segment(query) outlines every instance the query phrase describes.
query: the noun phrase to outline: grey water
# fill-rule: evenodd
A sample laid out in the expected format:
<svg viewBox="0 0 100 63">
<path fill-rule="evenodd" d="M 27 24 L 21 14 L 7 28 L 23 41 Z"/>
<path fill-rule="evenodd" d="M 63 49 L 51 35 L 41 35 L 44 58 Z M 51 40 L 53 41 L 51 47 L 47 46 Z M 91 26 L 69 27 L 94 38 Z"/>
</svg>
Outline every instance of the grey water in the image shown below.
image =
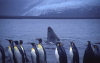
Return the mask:
<svg viewBox="0 0 100 63">
<path fill-rule="evenodd" d="M 78 48 L 80 59 L 80 63 L 82 63 L 82 60 L 86 46 L 87 46 L 87 41 L 91 41 L 92 43 L 93 44 L 97 42 L 100 42 L 100 19 L 0 19 L 0 44 L 2 44 L 4 46 L 6 54 L 6 62 L 9 63 L 10 63 L 9 58 L 9 56 L 7 52 L 7 48 L 9 45 L 8 41 L 4 40 L 6 39 L 21 40 L 25 41 L 23 45 L 26 51 L 28 57 L 30 61 L 30 63 L 31 63 L 30 53 L 31 47 L 32 49 L 31 45 L 27 44 L 29 42 L 33 42 L 37 43 L 36 38 L 42 38 L 44 42 L 46 41 L 47 35 L 47 30 L 48 26 L 52 27 L 55 32 L 60 39 L 63 44 L 67 54 L 68 59 L 68 63 L 71 63 L 69 52 L 70 41 L 74 41 L 74 44 L 75 42 L 77 48 Z M 47 55 L 47 62 L 50 63 L 58 63 L 56 62 L 55 53 L 55 45 L 51 45 L 44 43 L 43 44 L 44 48 L 45 47 Z"/>
</svg>

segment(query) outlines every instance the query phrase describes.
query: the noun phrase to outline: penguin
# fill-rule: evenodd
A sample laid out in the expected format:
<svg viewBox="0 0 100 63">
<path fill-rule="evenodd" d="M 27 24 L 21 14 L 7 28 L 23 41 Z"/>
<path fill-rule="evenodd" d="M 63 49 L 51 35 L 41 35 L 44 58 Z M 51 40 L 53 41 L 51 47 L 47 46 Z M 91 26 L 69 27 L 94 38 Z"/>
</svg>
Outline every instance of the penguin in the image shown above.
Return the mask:
<svg viewBox="0 0 100 63">
<path fill-rule="evenodd" d="M 0 45 L 0 50 L 1 58 L 0 62 L 3 63 L 5 63 L 5 53 L 4 49 L 2 45 Z"/>
<path fill-rule="evenodd" d="M 46 52 L 42 44 L 42 39 L 40 38 L 38 39 L 37 39 L 39 43 L 37 46 L 37 48 L 39 53 L 39 57 L 40 63 L 47 63 L 46 56 Z"/>
<path fill-rule="evenodd" d="M 9 43 L 10 45 L 9 44 L 8 49 L 9 51 L 11 47 L 12 54 L 14 55 L 14 45 L 13 40 L 6 39 Z"/>
<path fill-rule="evenodd" d="M 54 43 L 54 45 L 57 41 L 61 41 L 60 40 L 51 27 L 48 27 L 47 36 L 47 43 Z"/>
<path fill-rule="evenodd" d="M 95 63 L 100 63 L 100 50 L 98 46 L 99 45 L 93 45 L 93 49 L 95 56 Z"/>
<path fill-rule="evenodd" d="M 57 63 L 67 63 L 68 62 L 67 59 L 67 55 L 65 50 L 61 42 L 57 42 L 56 45 L 55 53 L 57 61 Z"/>
<path fill-rule="evenodd" d="M 14 63 L 13 54 L 13 53 L 10 46 L 8 46 L 8 52 L 10 60 L 10 63 Z"/>
<path fill-rule="evenodd" d="M 31 55 L 32 63 L 37 63 L 37 57 L 36 52 L 34 48 L 32 48 L 31 51 Z"/>
<path fill-rule="evenodd" d="M 85 48 L 85 51 L 83 59 L 83 63 L 96 63 L 95 60 L 95 56 L 92 48 L 91 43 L 89 40 L 88 43 L 86 50 Z"/>
<path fill-rule="evenodd" d="M 93 45 L 93 49 L 94 53 L 96 56 L 100 56 L 100 47 L 99 49 L 98 45 Z"/>
<path fill-rule="evenodd" d="M 17 63 L 17 61 L 15 57 L 14 50 L 14 45 L 13 40 L 9 39 L 5 39 L 9 42 L 10 45 L 8 47 L 8 51 L 11 62 L 12 63 Z"/>
<path fill-rule="evenodd" d="M 18 41 L 14 41 L 15 43 L 14 50 L 14 54 L 17 61 L 17 63 L 23 63 L 23 58 L 21 52 L 21 50 L 19 48 Z"/>
<path fill-rule="evenodd" d="M 25 50 L 22 45 L 23 43 L 22 39 L 21 41 L 20 39 L 19 44 L 24 56 L 24 63 L 27 62 L 29 62 L 29 60 L 26 54 Z"/>
<path fill-rule="evenodd" d="M 77 48 L 74 43 L 75 42 L 70 42 L 70 51 L 71 59 L 71 63 L 79 63 L 79 54 Z"/>
<path fill-rule="evenodd" d="M 32 45 L 31 54 L 32 63 L 40 63 L 39 56 L 39 52 L 38 51 L 35 43 L 29 43 Z"/>
</svg>

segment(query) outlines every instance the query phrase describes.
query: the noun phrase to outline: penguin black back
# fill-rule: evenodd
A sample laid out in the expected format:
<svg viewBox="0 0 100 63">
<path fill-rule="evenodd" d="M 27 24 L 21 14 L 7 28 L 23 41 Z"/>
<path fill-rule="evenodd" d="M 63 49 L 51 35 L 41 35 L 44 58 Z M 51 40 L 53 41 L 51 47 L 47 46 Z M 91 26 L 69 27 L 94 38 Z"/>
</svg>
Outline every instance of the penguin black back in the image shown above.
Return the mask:
<svg viewBox="0 0 100 63">
<path fill-rule="evenodd" d="M 71 44 L 70 48 L 72 48 L 72 51 L 71 51 L 73 55 L 72 58 L 72 61 L 71 59 L 72 63 L 79 63 L 79 54 L 77 49 L 74 43 L 74 42 L 69 43 Z"/>
<path fill-rule="evenodd" d="M 89 41 L 88 40 L 88 45 L 86 49 L 84 54 L 83 63 L 95 63 L 95 61 L 94 56 L 95 58 L 93 50 L 91 46 L 91 42 Z"/>
<path fill-rule="evenodd" d="M 67 55 L 65 50 L 63 46 L 60 42 L 57 42 L 56 44 L 59 57 L 58 61 L 59 59 L 59 63 L 67 63 Z"/>
</svg>

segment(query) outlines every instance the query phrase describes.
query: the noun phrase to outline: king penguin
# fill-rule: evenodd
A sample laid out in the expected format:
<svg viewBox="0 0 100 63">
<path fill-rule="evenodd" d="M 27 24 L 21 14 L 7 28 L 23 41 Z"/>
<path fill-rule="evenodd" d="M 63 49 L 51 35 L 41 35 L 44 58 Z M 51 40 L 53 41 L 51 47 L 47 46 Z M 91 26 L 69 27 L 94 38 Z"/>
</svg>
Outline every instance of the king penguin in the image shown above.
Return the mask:
<svg viewBox="0 0 100 63">
<path fill-rule="evenodd" d="M 60 43 L 62 42 L 57 42 L 56 45 L 55 53 L 57 61 L 57 63 L 67 63 L 67 55 L 65 50 L 62 44 Z"/>
<path fill-rule="evenodd" d="M 22 46 L 23 42 L 23 40 L 20 40 L 19 44 L 22 51 L 22 55 L 24 55 L 24 63 L 30 62 L 29 61 L 29 60 L 26 54 L 24 47 Z"/>
<path fill-rule="evenodd" d="M 57 41 L 61 41 L 60 40 L 51 27 L 48 27 L 47 36 L 47 43 L 56 43 Z"/>
<path fill-rule="evenodd" d="M 38 51 L 35 43 L 30 43 L 32 46 L 31 53 L 32 63 L 40 63 L 39 56 L 39 52 Z"/>
<path fill-rule="evenodd" d="M 95 56 L 92 48 L 91 43 L 92 42 L 88 41 L 88 44 L 84 54 L 83 61 L 83 63 L 95 63 Z"/>
<path fill-rule="evenodd" d="M 10 60 L 10 63 L 14 63 L 13 54 L 12 50 L 10 46 L 8 46 L 8 52 Z"/>
<path fill-rule="evenodd" d="M 6 39 L 9 43 L 10 45 L 8 47 L 8 51 L 11 62 L 12 63 L 17 63 L 17 61 L 15 57 L 14 50 L 14 45 L 13 40 Z"/>
<path fill-rule="evenodd" d="M 96 56 L 100 56 L 100 47 L 99 49 L 98 45 L 93 45 L 93 50 Z"/>
<path fill-rule="evenodd" d="M 70 51 L 71 59 L 71 63 L 79 63 L 79 54 L 77 49 L 74 43 L 75 42 L 70 42 Z"/>
<path fill-rule="evenodd" d="M 40 38 L 38 39 L 37 39 L 39 43 L 37 46 L 37 48 L 39 53 L 39 57 L 40 63 L 47 63 L 46 56 L 46 52 L 42 44 L 42 39 Z"/>
<path fill-rule="evenodd" d="M 17 63 L 23 63 L 23 59 L 20 49 L 19 51 L 18 41 L 13 41 L 15 42 L 14 51 L 15 57 L 17 61 Z"/>
<path fill-rule="evenodd" d="M 95 56 L 95 63 L 100 63 L 100 50 L 98 46 L 99 45 L 93 45 L 93 49 Z"/>
<path fill-rule="evenodd" d="M 2 45 L 0 45 L 0 50 L 1 58 L 0 62 L 3 63 L 5 63 L 5 53 L 4 49 Z"/>
</svg>

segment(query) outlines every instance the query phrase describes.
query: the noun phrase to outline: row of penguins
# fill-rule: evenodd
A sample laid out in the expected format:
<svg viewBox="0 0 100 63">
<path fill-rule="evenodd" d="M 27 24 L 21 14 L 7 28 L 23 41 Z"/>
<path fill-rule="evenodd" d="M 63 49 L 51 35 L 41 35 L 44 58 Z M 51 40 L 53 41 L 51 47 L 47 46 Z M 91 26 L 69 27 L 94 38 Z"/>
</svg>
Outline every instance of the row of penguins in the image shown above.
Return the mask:
<svg viewBox="0 0 100 63">
<path fill-rule="evenodd" d="M 22 47 L 23 42 L 22 40 L 18 41 L 9 40 L 7 38 L 7 41 L 9 41 L 10 46 L 9 44 L 8 49 L 8 50 L 10 57 L 11 63 L 28 63 L 29 61 L 29 60 L 23 47 L 23 45 Z M 32 63 L 47 63 L 46 53 L 45 49 L 42 44 L 42 39 L 37 39 L 39 43 L 37 45 L 34 43 L 27 43 L 31 45 L 32 45 L 31 54 Z M 85 50 L 83 59 L 83 63 L 100 63 L 100 50 L 98 46 L 96 45 L 92 45 L 90 41 L 88 41 L 88 44 L 86 49 Z M 56 45 L 55 51 L 55 55 L 57 60 L 57 63 L 68 63 L 67 56 L 66 52 L 61 42 L 57 42 Z M 70 42 L 70 49 L 69 49 L 71 57 L 71 63 L 80 63 L 79 60 L 79 53 L 77 47 L 76 47 L 74 42 Z M 2 58 L 1 63 L 5 63 L 5 53 L 4 49 L 0 44 L 0 52 L 2 56 L 0 57 Z"/>
</svg>

